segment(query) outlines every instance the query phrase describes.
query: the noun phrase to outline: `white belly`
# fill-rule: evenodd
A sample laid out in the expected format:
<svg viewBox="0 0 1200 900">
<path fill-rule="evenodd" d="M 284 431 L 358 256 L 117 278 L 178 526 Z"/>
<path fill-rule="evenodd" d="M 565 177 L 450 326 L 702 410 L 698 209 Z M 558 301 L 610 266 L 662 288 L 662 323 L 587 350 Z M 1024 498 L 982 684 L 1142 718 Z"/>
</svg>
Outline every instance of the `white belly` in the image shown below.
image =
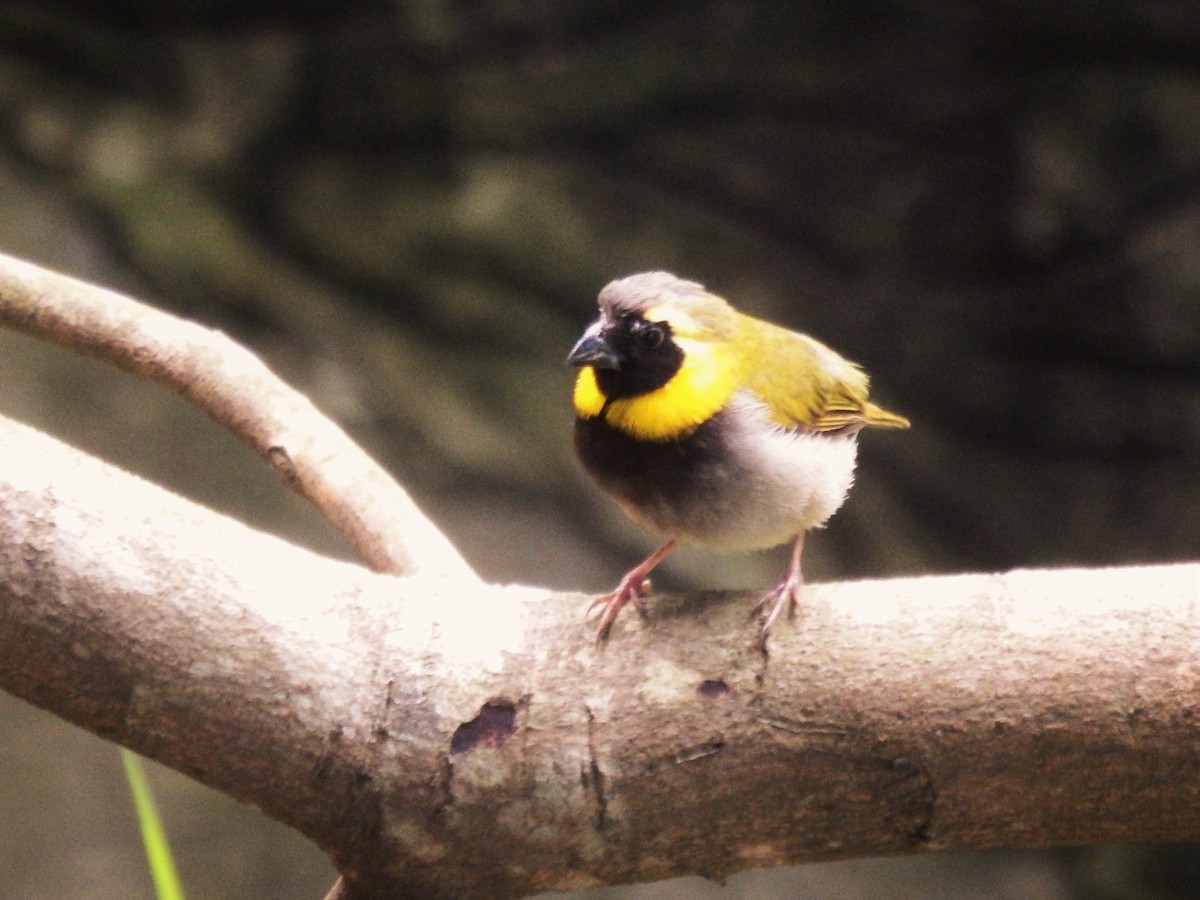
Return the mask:
<svg viewBox="0 0 1200 900">
<path fill-rule="evenodd" d="M 730 463 L 702 495 L 692 497 L 681 507 L 655 521 L 658 530 L 689 542 L 717 545 L 725 549 L 759 549 L 784 543 L 803 531 L 820 526 L 841 507 L 852 484 L 858 443 L 854 435 L 833 436 L 788 430 L 774 424 L 762 403 L 751 395 L 739 395 L 726 410 L 726 437 Z"/>
</svg>

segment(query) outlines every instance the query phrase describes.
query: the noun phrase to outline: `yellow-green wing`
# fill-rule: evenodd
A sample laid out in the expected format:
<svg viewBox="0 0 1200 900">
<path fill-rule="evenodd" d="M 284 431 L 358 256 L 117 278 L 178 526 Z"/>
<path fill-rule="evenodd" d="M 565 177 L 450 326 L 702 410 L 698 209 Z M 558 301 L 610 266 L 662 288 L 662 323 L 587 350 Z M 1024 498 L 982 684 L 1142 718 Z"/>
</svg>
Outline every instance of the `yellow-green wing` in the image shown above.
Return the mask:
<svg viewBox="0 0 1200 900">
<path fill-rule="evenodd" d="M 868 425 L 891 427 L 908 427 L 908 420 L 889 412 L 867 400 L 869 382 L 866 374 L 856 365 L 850 362 L 825 345 L 807 336 L 758 320 L 752 320 L 754 335 L 744 344 L 755 348 L 748 385 L 767 405 L 776 421 L 786 427 L 825 433 L 853 430 Z"/>
</svg>

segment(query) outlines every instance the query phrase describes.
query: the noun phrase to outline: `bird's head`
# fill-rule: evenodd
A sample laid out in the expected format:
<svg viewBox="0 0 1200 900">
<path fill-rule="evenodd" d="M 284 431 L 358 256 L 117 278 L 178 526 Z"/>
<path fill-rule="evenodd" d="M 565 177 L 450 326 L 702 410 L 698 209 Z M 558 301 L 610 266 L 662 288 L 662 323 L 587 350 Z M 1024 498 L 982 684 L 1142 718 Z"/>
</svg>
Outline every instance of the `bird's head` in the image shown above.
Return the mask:
<svg viewBox="0 0 1200 900">
<path fill-rule="evenodd" d="M 601 416 L 617 428 L 641 439 L 664 440 L 685 435 L 720 409 L 737 388 L 736 332 L 738 315 L 726 301 L 708 292 L 699 284 L 662 272 L 650 272 L 619 279 L 608 284 L 599 294 L 599 317 L 590 324 L 567 356 L 567 363 L 581 368 L 574 395 L 576 414 L 585 419 Z"/>
</svg>

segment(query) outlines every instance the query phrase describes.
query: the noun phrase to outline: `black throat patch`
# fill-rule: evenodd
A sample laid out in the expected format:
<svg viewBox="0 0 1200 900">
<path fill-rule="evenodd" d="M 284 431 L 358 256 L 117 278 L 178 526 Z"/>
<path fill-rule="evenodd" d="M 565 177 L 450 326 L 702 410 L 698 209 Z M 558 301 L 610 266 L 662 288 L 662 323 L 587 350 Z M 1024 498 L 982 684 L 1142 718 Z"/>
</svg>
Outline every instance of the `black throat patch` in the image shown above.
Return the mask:
<svg viewBox="0 0 1200 900">
<path fill-rule="evenodd" d="M 576 420 L 574 439 L 576 452 L 583 466 L 605 491 L 631 509 L 642 510 L 642 519 L 660 530 L 667 530 L 669 521 L 704 497 L 715 503 L 721 487 L 729 475 L 728 449 L 724 442 L 724 413 L 719 413 L 683 438 L 657 442 L 642 441 L 627 435 L 598 417 Z"/>
<path fill-rule="evenodd" d="M 638 315 L 628 315 L 616 321 L 605 336 L 620 359 L 620 369 L 595 368 L 596 385 L 609 401 L 647 393 L 666 385 L 682 366 L 684 354 L 672 338 L 668 323 L 650 322 Z"/>
</svg>

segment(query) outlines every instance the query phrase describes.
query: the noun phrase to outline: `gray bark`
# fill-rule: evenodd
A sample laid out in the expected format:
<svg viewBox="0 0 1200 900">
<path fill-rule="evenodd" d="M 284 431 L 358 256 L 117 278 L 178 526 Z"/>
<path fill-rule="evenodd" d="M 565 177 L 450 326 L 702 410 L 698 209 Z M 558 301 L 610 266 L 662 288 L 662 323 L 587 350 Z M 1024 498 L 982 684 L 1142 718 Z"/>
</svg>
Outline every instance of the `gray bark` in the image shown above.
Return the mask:
<svg viewBox="0 0 1200 900">
<path fill-rule="evenodd" d="M 1200 680 L 1200 565 L 935 577 L 810 586 L 799 618 L 778 625 L 764 654 L 757 649 L 750 597 L 724 593 L 654 598 L 644 619 L 627 614 L 602 648 L 580 615 L 587 598 L 424 574 L 401 579 L 328 560 L 203 509 L 13 422 L 0 429 L 0 687 L 256 806 L 315 840 L 346 875 L 346 897 L 517 897 L 540 891 L 699 873 L 716 877 L 750 867 L 892 852 L 1200 837 L 1196 687 Z"/>
</svg>

